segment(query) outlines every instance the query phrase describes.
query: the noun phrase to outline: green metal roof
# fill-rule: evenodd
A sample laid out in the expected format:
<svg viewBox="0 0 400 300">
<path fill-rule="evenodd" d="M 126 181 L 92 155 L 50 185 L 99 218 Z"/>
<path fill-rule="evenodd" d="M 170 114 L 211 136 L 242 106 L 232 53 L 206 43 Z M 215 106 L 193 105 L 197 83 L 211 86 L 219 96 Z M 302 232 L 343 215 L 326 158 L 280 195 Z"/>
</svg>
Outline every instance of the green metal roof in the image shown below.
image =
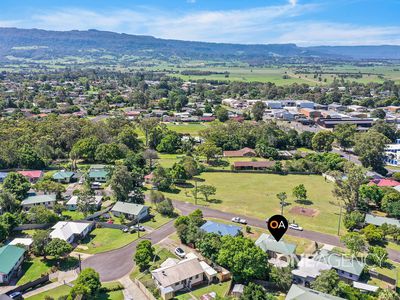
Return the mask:
<svg viewBox="0 0 400 300">
<path fill-rule="evenodd" d="M 40 195 L 30 196 L 21 202 L 21 205 L 25 205 L 41 203 L 48 202 L 52 202 L 56 201 L 56 194 L 49 194 L 47 195 Z"/>
<path fill-rule="evenodd" d="M 400 228 L 400 221 L 396 219 L 392 218 L 382 217 L 369 214 L 366 214 L 365 221 L 365 223 L 370 224 L 376 225 L 377 226 L 381 226 L 386 223 L 386 224 L 390 225 L 394 225 Z"/>
<path fill-rule="evenodd" d="M 90 171 L 89 173 L 89 177 L 92 178 L 106 178 L 108 176 L 108 172 L 105 170 L 97 170 L 95 171 Z"/>
<path fill-rule="evenodd" d="M 139 204 L 138 204 L 123 202 L 118 201 L 111 210 L 112 211 L 114 211 L 128 214 L 132 215 L 137 216 L 140 214 L 143 209 L 147 209 L 149 207 Z"/>
<path fill-rule="evenodd" d="M 258 240 L 254 243 L 259 247 L 265 252 L 270 251 L 286 255 L 290 255 L 294 254 L 296 249 L 297 245 L 289 243 L 284 242 L 283 240 L 277 241 L 270 235 L 264 233 L 257 239 Z"/>
<path fill-rule="evenodd" d="M 350 259 L 332 252 L 322 249 L 314 258 L 314 260 L 326 263 L 336 269 L 358 276 L 360 276 L 366 264 L 356 259 Z"/>
<path fill-rule="evenodd" d="M 25 253 L 25 249 L 15 246 L 11 245 L 7 245 L 0 248 L 0 273 L 9 274 L 18 261 L 24 254 Z"/>
<path fill-rule="evenodd" d="M 285 300 L 344 300 L 344 298 L 337 297 L 314 290 L 298 285 L 293 284 L 290 289 L 286 296 Z"/>
<path fill-rule="evenodd" d="M 71 178 L 75 174 L 74 172 L 62 171 L 60 172 L 55 173 L 52 177 L 54 180 L 60 180 L 67 179 Z"/>
</svg>

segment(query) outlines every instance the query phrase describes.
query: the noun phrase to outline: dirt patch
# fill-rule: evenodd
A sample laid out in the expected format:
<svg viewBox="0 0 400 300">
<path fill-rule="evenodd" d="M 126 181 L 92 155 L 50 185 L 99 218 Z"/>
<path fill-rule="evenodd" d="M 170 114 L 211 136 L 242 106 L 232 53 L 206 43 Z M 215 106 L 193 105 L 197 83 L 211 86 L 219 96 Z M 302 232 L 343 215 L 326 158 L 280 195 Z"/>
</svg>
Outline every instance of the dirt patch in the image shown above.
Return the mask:
<svg viewBox="0 0 400 300">
<path fill-rule="evenodd" d="M 315 209 L 303 207 L 295 206 L 290 209 L 290 213 L 305 216 L 310 217 L 314 217 L 318 215 L 319 213 L 319 211 Z"/>
</svg>

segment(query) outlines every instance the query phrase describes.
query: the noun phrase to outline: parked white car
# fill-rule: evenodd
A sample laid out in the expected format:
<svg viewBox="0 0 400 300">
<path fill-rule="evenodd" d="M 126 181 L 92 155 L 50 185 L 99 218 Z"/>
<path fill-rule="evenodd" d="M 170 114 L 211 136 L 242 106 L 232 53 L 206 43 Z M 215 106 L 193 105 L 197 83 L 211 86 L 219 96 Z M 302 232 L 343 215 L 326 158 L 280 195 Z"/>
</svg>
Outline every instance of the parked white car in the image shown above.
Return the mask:
<svg viewBox="0 0 400 300">
<path fill-rule="evenodd" d="M 247 220 L 245 219 L 243 219 L 239 217 L 234 217 L 233 219 L 232 217 L 232 222 L 243 224 L 247 224 Z"/>
<path fill-rule="evenodd" d="M 293 224 L 289 224 L 289 228 L 295 230 L 299 231 L 303 231 L 303 228 L 301 227 L 297 224 L 291 223 Z"/>
<path fill-rule="evenodd" d="M 186 254 L 184 250 L 182 248 L 178 247 L 175 249 L 175 253 L 178 257 L 183 258 L 185 258 Z"/>
</svg>

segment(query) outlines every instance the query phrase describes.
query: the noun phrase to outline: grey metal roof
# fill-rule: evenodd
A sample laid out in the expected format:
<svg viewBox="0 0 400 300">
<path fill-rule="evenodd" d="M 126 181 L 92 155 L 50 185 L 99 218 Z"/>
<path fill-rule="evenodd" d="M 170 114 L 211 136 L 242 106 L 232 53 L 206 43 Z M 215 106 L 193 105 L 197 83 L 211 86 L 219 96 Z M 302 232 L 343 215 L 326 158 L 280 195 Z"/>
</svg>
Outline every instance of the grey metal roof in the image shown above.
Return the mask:
<svg viewBox="0 0 400 300">
<path fill-rule="evenodd" d="M 112 211 L 114 211 L 128 214 L 137 216 L 138 215 L 145 209 L 148 209 L 148 207 L 140 204 L 138 204 L 123 202 L 118 201 L 111 210 Z"/>
<path fill-rule="evenodd" d="M 36 195 L 27 197 L 26 199 L 21 202 L 21 205 L 38 204 L 48 202 L 55 202 L 56 200 L 56 194 L 48 194 L 46 195 Z"/>
</svg>

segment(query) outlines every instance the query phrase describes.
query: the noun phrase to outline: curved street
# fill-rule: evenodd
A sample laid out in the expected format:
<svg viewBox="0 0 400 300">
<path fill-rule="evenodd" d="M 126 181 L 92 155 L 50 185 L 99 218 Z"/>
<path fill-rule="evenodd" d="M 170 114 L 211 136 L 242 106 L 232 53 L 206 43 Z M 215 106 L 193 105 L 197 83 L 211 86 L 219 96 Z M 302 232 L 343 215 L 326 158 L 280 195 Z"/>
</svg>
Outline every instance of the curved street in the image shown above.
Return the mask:
<svg viewBox="0 0 400 300">
<path fill-rule="evenodd" d="M 138 241 L 144 239 L 148 239 L 154 244 L 158 243 L 175 231 L 173 221 L 171 221 L 156 230 L 133 242 L 122 248 L 107 252 L 96 254 L 90 257 L 82 262 L 82 267 L 86 268 L 90 267 L 95 269 L 100 275 L 101 281 L 114 281 L 132 272 L 134 267 L 133 256 L 135 252 Z M 216 218 L 229 221 L 234 217 L 238 216 L 234 214 L 220 211 L 202 206 L 197 206 L 190 203 L 178 201 L 173 201 L 174 207 L 181 211 L 182 215 L 186 215 L 198 208 L 202 210 L 204 217 L 211 218 Z M 337 236 L 307 230 L 301 231 L 297 231 L 289 229 L 286 234 L 296 237 L 304 238 L 321 243 L 344 247 Z M 266 229 L 266 221 L 246 216 L 239 216 L 247 219 L 249 225 Z M 400 252 L 391 249 L 387 249 L 388 253 L 390 259 L 396 262 L 400 262 Z"/>
</svg>

